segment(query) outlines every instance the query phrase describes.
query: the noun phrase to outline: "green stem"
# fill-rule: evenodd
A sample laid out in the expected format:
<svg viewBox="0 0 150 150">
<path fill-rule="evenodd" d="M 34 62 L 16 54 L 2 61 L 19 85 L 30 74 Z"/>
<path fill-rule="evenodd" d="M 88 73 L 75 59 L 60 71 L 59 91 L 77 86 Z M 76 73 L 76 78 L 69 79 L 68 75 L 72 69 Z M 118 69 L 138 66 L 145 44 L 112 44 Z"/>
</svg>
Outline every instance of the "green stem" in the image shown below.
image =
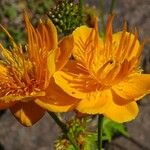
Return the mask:
<svg viewBox="0 0 150 150">
<path fill-rule="evenodd" d="M 103 117 L 104 119 L 103 115 L 98 115 L 98 150 L 102 150 L 102 136 L 103 122 Z"/>
<path fill-rule="evenodd" d="M 79 13 L 82 18 L 83 15 L 83 10 L 84 0 L 79 0 Z"/>
<path fill-rule="evenodd" d="M 75 140 L 73 139 L 72 138 L 69 133 L 69 129 L 67 128 L 66 124 L 61 121 L 56 114 L 52 112 L 48 112 L 49 114 L 53 119 L 56 123 L 61 129 L 63 133 L 70 142 L 74 147 L 76 150 L 80 150 L 77 145 Z"/>
<path fill-rule="evenodd" d="M 66 125 L 67 124 L 65 124 L 61 121 L 60 120 L 56 114 L 52 112 L 48 112 L 49 114 L 60 128 L 61 128 L 62 132 L 66 135 L 68 133 L 68 129 Z"/>
<path fill-rule="evenodd" d="M 112 0 L 111 3 L 110 7 L 109 14 L 113 14 L 114 6 L 115 6 L 116 0 Z"/>
<path fill-rule="evenodd" d="M 100 0 L 99 2 L 100 6 L 100 17 L 102 24 L 102 33 L 105 33 L 105 27 L 104 14 L 104 0 Z"/>
</svg>

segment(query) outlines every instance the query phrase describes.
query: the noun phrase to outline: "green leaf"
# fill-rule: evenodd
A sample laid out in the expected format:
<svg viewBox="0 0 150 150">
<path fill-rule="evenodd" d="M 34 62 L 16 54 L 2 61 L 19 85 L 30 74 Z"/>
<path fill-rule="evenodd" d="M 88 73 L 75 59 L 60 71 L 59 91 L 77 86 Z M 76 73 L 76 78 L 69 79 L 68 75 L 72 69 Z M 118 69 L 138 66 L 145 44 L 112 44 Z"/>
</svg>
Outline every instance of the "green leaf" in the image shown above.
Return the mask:
<svg viewBox="0 0 150 150">
<path fill-rule="evenodd" d="M 96 150 L 97 148 L 97 142 L 96 144 L 97 139 L 97 135 L 95 134 L 90 134 L 92 135 L 87 135 L 87 137 L 85 137 L 85 141 L 84 150 Z"/>
<path fill-rule="evenodd" d="M 108 140 L 110 142 L 114 136 L 120 134 L 124 136 L 129 136 L 127 131 L 124 125 L 125 124 L 115 122 L 109 119 L 105 118 L 103 124 L 103 140 Z"/>
<path fill-rule="evenodd" d="M 65 150 L 76 150 L 73 145 L 69 145 L 69 147 Z"/>
</svg>

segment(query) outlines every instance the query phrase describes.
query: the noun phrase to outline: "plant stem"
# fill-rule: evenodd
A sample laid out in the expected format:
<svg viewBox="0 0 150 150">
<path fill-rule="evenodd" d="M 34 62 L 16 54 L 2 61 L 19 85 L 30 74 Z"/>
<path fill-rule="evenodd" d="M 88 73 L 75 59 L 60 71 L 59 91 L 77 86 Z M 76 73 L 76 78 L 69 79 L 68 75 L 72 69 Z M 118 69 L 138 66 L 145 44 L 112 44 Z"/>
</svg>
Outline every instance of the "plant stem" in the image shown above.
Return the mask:
<svg viewBox="0 0 150 150">
<path fill-rule="evenodd" d="M 69 134 L 69 130 L 66 125 L 66 124 L 61 121 L 56 114 L 52 112 L 48 112 L 49 114 L 53 119 L 56 123 L 61 129 L 63 133 L 70 142 L 74 147 L 76 150 L 80 150 L 79 149 L 77 145 L 75 140 L 73 139 L 72 138 Z"/>
<path fill-rule="evenodd" d="M 111 3 L 110 7 L 109 14 L 113 14 L 114 6 L 115 6 L 116 0 L 112 0 Z"/>
<path fill-rule="evenodd" d="M 61 129 L 64 134 L 67 134 L 68 132 L 68 130 L 66 124 L 65 124 L 61 121 L 60 120 L 55 113 L 51 112 L 48 112 L 49 114 L 53 119 L 56 123 Z"/>
<path fill-rule="evenodd" d="M 102 136 L 103 122 L 103 117 L 104 119 L 103 115 L 99 114 L 101 115 L 98 115 L 98 150 L 102 150 Z"/>
<path fill-rule="evenodd" d="M 105 27 L 104 14 L 104 0 L 100 0 L 99 2 L 100 6 L 100 17 L 102 24 L 102 32 L 105 33 Z"/>
<path fill-rule="evenodd" d="M 79 11 L 81 18 L 83 15 L 83 6 L 84 0 L 79 0 Z"/>
</svg>

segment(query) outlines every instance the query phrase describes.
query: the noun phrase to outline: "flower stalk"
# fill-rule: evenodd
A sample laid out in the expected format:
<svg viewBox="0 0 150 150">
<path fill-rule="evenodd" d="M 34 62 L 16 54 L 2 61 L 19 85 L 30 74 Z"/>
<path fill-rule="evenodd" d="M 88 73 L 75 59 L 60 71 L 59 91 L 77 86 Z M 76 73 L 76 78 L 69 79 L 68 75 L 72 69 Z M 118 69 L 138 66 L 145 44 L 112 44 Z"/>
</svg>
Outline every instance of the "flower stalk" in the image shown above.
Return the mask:
<svg viewBox="0 0 150 150">
<path fill-rule="evenodd" d="M 112 0 L 110 6 L 109 14 L 113 14 L 113 11 L 115 6 L 116 0 Z"/>
<path fill-rule="evenodd" d="M 65 124 L 61 121 L 60 120 L 54 112 L 49 112 L 51 111 L 48 112 L 49 114 L 53 119 L 56 123 L 61 129 L 64 134 L 67 134 L 68 133 L 68 129 L 66 125 L 67 124 Z"/>
<path fill-rule="evenodd" d="M 104 116 L 100 114 L 99 116 L 98 114 L 98 134 L 97 132 L 98 138 L 98 150 L 102 150 L 102 136 L 103 122 Z"/>
<path fill-rule="evenodd" d="M 100 20 L 101 18 L 102 29 L 101 31 L 104 35 L 105 31 L 105 26 L 104 13 L 104 1 L 102 0 L 99 1 L 100 9 Z"/>
<path fill-rule="evenodd" d="M 79 0 L 79 10 L 80 16 L 83 16 L 83 8 L 84 0 Z"/>
<path fill-rule="evenodd" d="M 69 130 L 66 125 L 66 124 L 61 121 L 57 115 L 53 112 L 51 112 L 49 111 L 48 113 L 59 127 L 60 127 L 63 133 L 69 141 L 74 147 L 76 150 L 80 150 L 79 149 L 76 142 L 72 137 L 69 132 Z"/>
</svg>

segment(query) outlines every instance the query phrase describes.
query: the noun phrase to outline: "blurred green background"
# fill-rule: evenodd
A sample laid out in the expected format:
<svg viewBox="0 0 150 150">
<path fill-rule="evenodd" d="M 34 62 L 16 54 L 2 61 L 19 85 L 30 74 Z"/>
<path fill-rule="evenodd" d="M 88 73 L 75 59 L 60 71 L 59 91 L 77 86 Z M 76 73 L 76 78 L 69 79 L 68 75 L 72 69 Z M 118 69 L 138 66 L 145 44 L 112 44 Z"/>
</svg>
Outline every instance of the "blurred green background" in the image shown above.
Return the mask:
<svg viewBox="0 0 150 150">
<path fill-rule="evenodd" d="M 28 11 L 29 13 L 33 24 L 36 24 L 38 19 L 39 18 L 45 14 L 52 7 L 54 2 L 51 0 L 1 0 L 0 3 L 0 22 L 4 27 L 8 29 L 8 30 L 11 34 L 14 37 L 15 41 L 23 43 L 25 42 L 25 33 L 23 19 L 23 13 L 24 11 Z M 5 34 L 0 30 L 0 38 L 5 41 L 7 38 Z"/>
</svg>

